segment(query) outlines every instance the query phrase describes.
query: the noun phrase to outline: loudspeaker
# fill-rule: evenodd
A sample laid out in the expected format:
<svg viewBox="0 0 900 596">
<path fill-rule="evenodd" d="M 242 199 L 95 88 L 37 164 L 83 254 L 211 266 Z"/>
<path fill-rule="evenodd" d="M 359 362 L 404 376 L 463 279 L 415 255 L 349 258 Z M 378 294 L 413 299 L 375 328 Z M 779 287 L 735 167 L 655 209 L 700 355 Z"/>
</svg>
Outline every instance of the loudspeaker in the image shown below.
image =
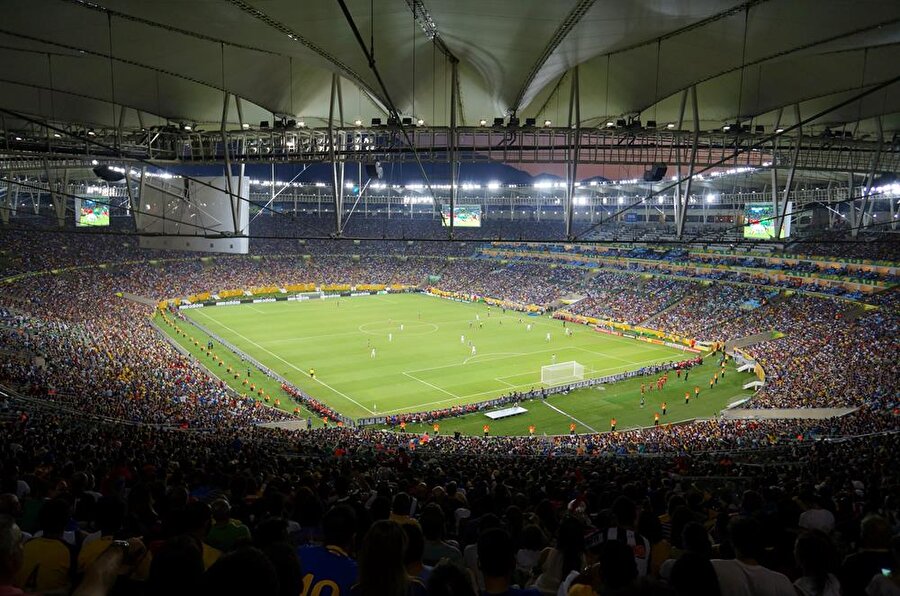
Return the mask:
<svg viewBox="0 0 900 596">
<path fill-rule="evenodd" d="M 643 180 L 647 182 L 658 182 L 662 180 L 665 175 L 667 171 L 667 166 L 664 164 L 654 164 L 650 169 L 645 171 L 643 176 Z"/>
<path fill-rule="evenodd" d="M 379 161 L 374 164 L 368 164 L 365 166 L 366 174 L 370 179 L 379 179 L 379 180 L 383 178 L 383 170 L 382 166 Z"/>
</svg>

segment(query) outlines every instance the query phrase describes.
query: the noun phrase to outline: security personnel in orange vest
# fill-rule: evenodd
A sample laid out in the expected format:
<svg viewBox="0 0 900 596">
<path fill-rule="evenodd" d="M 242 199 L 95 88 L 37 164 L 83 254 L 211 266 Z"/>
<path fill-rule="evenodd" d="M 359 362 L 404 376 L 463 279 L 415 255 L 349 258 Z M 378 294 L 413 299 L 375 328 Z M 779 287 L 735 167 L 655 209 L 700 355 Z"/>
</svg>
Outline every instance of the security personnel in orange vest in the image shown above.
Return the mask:
<svg viewBox="0 0 900 596">
<path fill-rule="evenodd" d="M 658 412 L 655 412 L 654 415 L 654 426 L 658 426 L 659 424 L 659 422 L 660 416 Z"/>
<path fill-rule="evenodd" d="M 667 413 L 667 404 L 664 400 L 661 405 L 662 414 L 664 417 Z"/>
<path fill-rule="evenodd" d="M 433 426 L 433 430 L 435 435 L 438 435 L 440 426 L 438 423 L 434 423 Z"/>
<path fill-rule="evenodd" d="M 612 418 L 610 422 L 611 429 L 611 432 L 615 432 L 617 424 L 617 422 L 616 418 Z"/>
<path fill-rule="evenodd" d="M 484 437 L 487 437 L 489 433 L 490 428 L 488 424 L 484 424 L 483 427 L 483 433 Z"/>
<path fill-rule="evenodd" d="M 532 436 L 534 435 L 536 428 L 533 424 L 528 427 L 529 435 Z"/>
<path fill-rule="evenodd" d="M 575 435 L 576 427 L 576 425 L 573 421 L 569 426 L 570 435 Z"/>
</svg>

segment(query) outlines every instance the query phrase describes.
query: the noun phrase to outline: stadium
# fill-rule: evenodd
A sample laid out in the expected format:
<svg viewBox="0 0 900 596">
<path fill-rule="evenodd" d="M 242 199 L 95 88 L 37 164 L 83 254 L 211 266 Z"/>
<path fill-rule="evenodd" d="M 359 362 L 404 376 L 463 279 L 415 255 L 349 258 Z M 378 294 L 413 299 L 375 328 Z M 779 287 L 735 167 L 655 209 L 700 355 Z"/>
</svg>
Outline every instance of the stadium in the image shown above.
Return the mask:
<svg viewBox="0 0 900 596">
<path fill-rule="evenodd" d="M 0 595 L 257 594 L 268 596 L 686 595 L 878 596 L 900 594 L 900 235 L 900 4 L 879 0 L 751 0 L 743 2 L 380 0 L 141 2 L 134 0 L 9 0 L 0 7 L 0 564 Z"/>
</svg>

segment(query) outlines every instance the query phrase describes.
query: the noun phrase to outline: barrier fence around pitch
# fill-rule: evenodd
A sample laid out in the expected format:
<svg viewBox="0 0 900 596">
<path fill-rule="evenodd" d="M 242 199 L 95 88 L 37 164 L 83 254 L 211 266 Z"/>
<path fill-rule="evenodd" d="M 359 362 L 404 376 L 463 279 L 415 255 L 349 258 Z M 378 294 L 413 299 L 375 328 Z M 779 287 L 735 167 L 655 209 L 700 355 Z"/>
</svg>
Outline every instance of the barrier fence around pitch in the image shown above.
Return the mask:
<svg viewBox="0 0 900 596">
<path fill-rule="evenodd" d="M 270 369 L 235 346 L 196 321 L 186 317 L 182 319 L 192 325 L 261 371 L 265 375 L 278 382 L 284 387 L 292 389 L 286 392 L 293 403 L 298 407 L 308 408 L 307 400 L 320 402 L 290 382 L 282 376 Z M 330 417 L 346 425 L 355 426 L 355 421 L 351 418 L 341 415 L 329 407 Z M 298 396 L 301 402 L 296 401 Z"/>
<path fill-rule="evenodd" d="M 686 360 L 673 363 L 661 364 L 615 374 L 527 392 L 510 394 L 489 400 L 456 406 L 460 411 L 451 413 L 445 416 L 434 416 L 433 411 L 398 414 L 394 416 L 381 416 L 357 419 L 357 426 L 367 426 L 383 424 L 388 424 L 391 419 L 402 420 L 408 423 L 424 423 L 481 412 L 495 407 L 517 402 L 530 401 L 537 399 L 545 399 L 552 395 L 569 392 L 578 389 L 588 388 L 603 384 L 612 383 L 641 376 L 692 366 L 693 360 Z"/>
</svg>

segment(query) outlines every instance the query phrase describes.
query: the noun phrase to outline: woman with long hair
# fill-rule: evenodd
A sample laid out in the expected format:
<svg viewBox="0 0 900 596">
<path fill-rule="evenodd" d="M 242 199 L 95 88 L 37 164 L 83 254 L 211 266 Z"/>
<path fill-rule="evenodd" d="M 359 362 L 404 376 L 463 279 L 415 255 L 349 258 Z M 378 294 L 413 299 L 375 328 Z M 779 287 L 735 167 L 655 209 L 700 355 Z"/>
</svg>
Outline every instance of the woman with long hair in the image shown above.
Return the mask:
<svg viewBox="0 0 900 596">
<path fill-rule="evenodd" d="M 419 596 L 425 594 L 425 587 L 420 581 L 409 577 L 404 564 L 404 556 L 407 545 L 407 535 L 398 523 L 387 520 L 381 520 L 374 523 L 366 534 L 360 549 L 358 561 L 359 568 L 358 583 L 352 587 L 351 592 L 354 596 Z"/>
</svg>

